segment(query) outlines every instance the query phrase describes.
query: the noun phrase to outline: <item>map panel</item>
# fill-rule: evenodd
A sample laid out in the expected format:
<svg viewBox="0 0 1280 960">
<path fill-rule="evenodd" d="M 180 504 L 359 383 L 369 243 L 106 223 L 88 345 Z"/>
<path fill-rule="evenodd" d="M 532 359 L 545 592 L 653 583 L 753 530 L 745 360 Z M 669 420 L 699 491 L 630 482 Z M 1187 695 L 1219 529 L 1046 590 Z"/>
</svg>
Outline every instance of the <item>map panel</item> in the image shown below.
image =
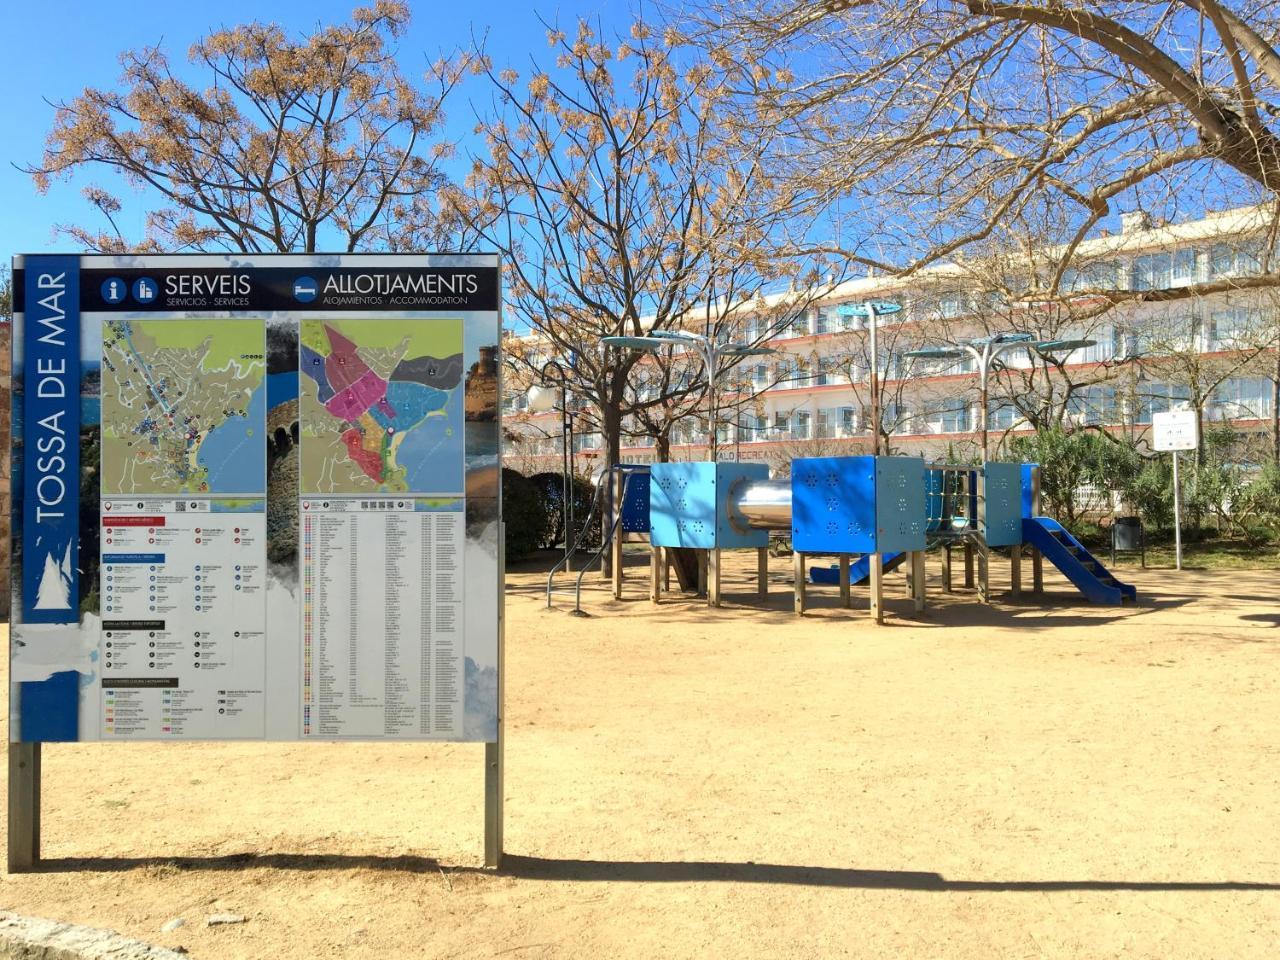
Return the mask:
<svg viewBox="0 0 1280 960">
<path fill-rule="evenodd" d="M 300 364 L 301 492 L 305 494 L 364 495 L 383 493 L 461 494 L 464 487 L 464 412 L 463 321 L 459 317 L 393 320 L 303 320 L 300 325 Z"/>
<path fill-rule="evenodd" d="M 104 495 L 264 495 L 266 484 L 266 402 L 265 323 L 259 319 L 213 321 L 110 319 L 103 325 L 102 382 L 102 491 Z"/>
</svg>

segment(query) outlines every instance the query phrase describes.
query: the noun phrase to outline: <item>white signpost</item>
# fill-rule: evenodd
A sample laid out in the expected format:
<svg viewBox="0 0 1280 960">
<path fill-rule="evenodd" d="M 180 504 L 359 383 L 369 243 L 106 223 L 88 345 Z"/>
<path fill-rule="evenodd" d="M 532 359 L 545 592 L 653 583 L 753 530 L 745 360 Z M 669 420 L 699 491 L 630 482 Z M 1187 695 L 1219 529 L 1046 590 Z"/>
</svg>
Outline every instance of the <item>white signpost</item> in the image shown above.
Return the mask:
<svg viewBox="0 0 1280 960">
<path fill-rule="evenodd" d="M 1181 409 L 1152 414 L 1152 445 L 1154 450 L 1173 452 L 1173 473 L 1175 528 L 1175 557 L 1176 569 L 1181 570 L 1182 566 L 1180 507 L 1180 483 L 1178 465 L 1178 450 L 1195 450 L 1198 446 L 1199 418 L 1195 410 Z"/>
</svg>

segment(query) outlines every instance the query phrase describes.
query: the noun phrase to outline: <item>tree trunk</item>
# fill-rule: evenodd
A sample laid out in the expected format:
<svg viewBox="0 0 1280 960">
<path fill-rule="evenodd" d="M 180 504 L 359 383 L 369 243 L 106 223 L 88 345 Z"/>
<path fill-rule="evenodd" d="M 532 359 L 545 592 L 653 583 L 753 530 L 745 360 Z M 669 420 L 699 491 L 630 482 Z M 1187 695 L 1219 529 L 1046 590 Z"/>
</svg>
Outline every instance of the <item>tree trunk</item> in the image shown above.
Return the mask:
<svg viewBox="0 0 1280 960">
<path fill-rule="evenodd" d="M 601 465 L 602 470 L 601 481 L 606 484 L 604 507 L 601 518 L 602 545 L 607 541 L 613 526 L 615 508 L 621 508 L 616 502 L 612 467 L 620 461 L 621 423 L 621 400 L 610 395 L 608 400 L 602 403 L 601 416 L 601 430 L 603 435 L 605 460 Z M 612 559 L 610 550 L 604 550 L 602 558 L 602 574 L 607 577 L 612 576 Z"/>
<path fill-rule="evenodd" d="M 1271 425 L 1272 453 L 1273 463 L 1276 467 L 1280 467 L 1280 347 L 1276 352 L 1275 367 L 1272 372 L 1272 394 Z"/>
<path fill-rule="evenodd" d="M 669 430 L 655 435 L 655 461 L 664 463 L 670 461 L 671 443 L 670 433 Z"/>
</svg>

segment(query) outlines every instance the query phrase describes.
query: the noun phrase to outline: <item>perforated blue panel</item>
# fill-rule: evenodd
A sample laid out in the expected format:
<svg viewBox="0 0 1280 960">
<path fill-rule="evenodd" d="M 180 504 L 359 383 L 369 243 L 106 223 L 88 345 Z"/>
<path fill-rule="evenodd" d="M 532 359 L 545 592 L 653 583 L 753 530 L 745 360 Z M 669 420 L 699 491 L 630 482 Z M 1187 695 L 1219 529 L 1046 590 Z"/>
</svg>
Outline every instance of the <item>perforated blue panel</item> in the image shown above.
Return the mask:
<svg viewBox="0 0 1280 960">
<path fill-rule="evenodd" d="M 628 478 L 626 488 L 626 494 L 622 506 L 622 530 L 626 533 L 648 533 L 650 528 L 650 477 L 648 469 L 642 466 L 626 465 Z"/>
<path fill-rule="evenodd" d="M 1033 499 L 1033 472 L 1038 468 L 1038 464 L 1021 464 L 1021 501 L 1023 518 L 1032 518 L 1035 514 Z"/>
<path fill-rule="evenodd" d="M 650 541 L 656 546 L 711 548 L 716 544 L 716 464 L 709 462 L 688 463 L 658 463 L 650 466 Z"/>
<path fill-rule="evenodd" d="M 742 548 L 763 547 L 768 545 L 768 530 L 743 529 L 745 520 L 739 516 L 735 527 L 730 501 L 741 488 L 750 482 L 767 480 L 769 476 L 769 467 L 762 463 L 737 463 L 726 462 L 717 464 L 717 545 L 722 548 Z"/>
<path fill-rule="evenodd" d="M 984 466 L 985 476 L 985 517 L 982 533 L 988 546 L 1006 546 L 1022 544 L 1022 506 L 1021 463 L 986 462 Z"/>
<path fill-rule="evenodd" d="M 806 553 L 870 553 L 875 551 L 875 459 L 868 456 L 829 458 L 803 458 L 792 461 L 792 543 L 795 550 Z M 924 506 L 922 491 L 919 500 L 919 512 L 923 518 Z"/>
<path fill-rule="evenodd" d="M 876 547 L 880 553 L 919 551 L 926 549 L 927 510 L 924 461 L 920 458 L 908 457 L 878 457 L 876 461 Z"/>
</svg>

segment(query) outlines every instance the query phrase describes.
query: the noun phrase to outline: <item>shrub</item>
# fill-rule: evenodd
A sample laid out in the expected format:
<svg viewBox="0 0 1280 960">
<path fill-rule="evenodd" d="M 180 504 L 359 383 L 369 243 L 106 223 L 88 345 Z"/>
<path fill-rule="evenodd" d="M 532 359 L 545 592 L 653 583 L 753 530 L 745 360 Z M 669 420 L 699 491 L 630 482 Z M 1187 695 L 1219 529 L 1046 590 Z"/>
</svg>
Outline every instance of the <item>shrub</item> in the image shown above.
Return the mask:
<svg viewBox="0 0 1280 960">
<path fill-rule="evenodd" d="M 503 517 L 505 522 L 505 556 L 508 563 L 528 556 L 542 547 L 548 524 L 547 504 L 537 485 L 516 471 L 504 467 L 502 474 Z"/>
</svg>

